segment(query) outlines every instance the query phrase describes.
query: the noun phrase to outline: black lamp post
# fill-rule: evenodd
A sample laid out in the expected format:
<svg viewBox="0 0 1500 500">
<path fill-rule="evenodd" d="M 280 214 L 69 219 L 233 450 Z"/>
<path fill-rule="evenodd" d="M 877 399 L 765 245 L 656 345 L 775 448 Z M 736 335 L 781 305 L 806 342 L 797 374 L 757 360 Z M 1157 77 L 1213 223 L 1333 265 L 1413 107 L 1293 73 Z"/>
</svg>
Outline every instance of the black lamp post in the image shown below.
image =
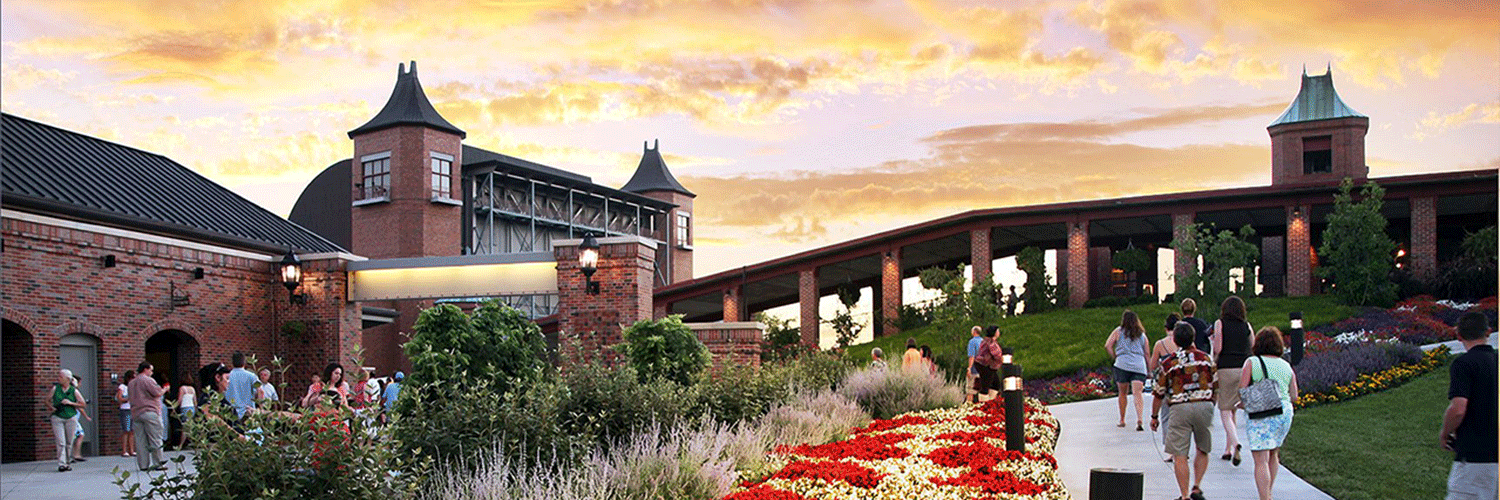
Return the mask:
<svg viewBox="0 0 1500 500">
<path fill-rule="evenodd" d="M 289 293 L 289 301 L 294 304 L 305 305 L 307 301 L 307 294 L 300 294 L 296 293 L 297 288 L 301 286 L 302 275 L 301 262 L 292 250 L 289 248 L 288 252 L 282 258 L 279 265 L 282 283 L 287 289 Z"/>
<path fill-rule="evenodd" d="M 1302 359 L 1304 355 L 1305 333 L 1303 327 L 1303 317 L 1300 311 L 1289 312 L 1290 327 L 1288 332 L 1290 339 L 1288 343 L 1289 351 L 1288 361 L 1294 366 L 1298 365 Z"/>
<path fill-rule="evenodd" d="M 592 281 L 592 277 L 597 270 L 600 246 L 596 239 L 590 234 L 586 234 L 582 242 L 579 246 L 579 261 L 581 270 L 585 277 L 586 281 L 585 283 L 586 293 L 590 295 L 596 295 L 600 293 L 600 288 L 599 283 Z"/>
</svg>

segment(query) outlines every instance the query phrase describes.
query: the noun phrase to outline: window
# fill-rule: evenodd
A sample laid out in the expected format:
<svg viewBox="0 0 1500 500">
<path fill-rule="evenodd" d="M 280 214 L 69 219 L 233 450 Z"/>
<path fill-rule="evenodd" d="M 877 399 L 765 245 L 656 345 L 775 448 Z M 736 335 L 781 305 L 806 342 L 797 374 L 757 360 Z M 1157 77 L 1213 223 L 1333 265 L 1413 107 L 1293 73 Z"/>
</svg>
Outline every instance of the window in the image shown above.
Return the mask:
<svg viewBox="0 0 1500 500">
<path fill-rule="evenodd" d="M 690 245 L 690 214 L 683 212 L 676 212 L 675 241 L 677 246 L 682 247 L 686 247 Z"/>
<path fill-rule="evenodd" d="M 359 200 L 388 199 L 391 178 L 390 171 L 390 156 L 388 152 L 378 155 L 371 155 L 365 158 L 362 162 L 363 173 Z"/>
<path fill-rule="evenodd" d="M 1304 174 L 1332 173 L 1331 136 L 1318 136 L 1316 137 L 1308 137 L 1303 139 L 1303 156 Z"/>
<path fill-rule="evenodd" d="M 431 193 L 433 199 L 452 199 L 451 191 L 452 169 L 453 157 L 435 152 L 431 154 L 430 162 L 431 166 Z"/>
</svg>

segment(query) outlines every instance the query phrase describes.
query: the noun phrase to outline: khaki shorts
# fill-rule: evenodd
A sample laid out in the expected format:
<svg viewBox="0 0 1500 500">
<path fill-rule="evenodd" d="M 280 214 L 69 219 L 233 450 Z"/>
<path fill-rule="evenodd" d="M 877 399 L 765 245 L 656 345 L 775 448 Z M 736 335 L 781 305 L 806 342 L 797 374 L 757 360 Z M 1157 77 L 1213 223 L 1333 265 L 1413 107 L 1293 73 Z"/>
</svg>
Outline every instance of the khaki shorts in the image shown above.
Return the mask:
<svg viewBox="0 0 1500 500">
<path fill-rule="evenodd" d="M 1239 391 L 1241 380 L 1242 368 L 1234 368 L 1217 370 L 1217 388 L 1215 392 L 1216 403 L 1219 410 L 1226 411 L 1232 411 L 1236 409 L 1236 405 L 1240 402 Z"/>
<path fill-rule="evenodd" d="M 1214 405 L 1207 401 L 1194 402 L 1172 405 L 1164 436 L 1164 446 L 1167 452 L 1175 456 L 1189 456 L 1190 438 L 1201 454 L 1209 454 L 1212 447 L 1211 428 L 1213 421 Z"/>
<path fill-rule="evenodd" d="M 1495 463 L 1472 463 L 1455 461 L 1452 466 L 1448 480 L 1447 500 L 1487 500 L 1497 498 L 1497 480 L 1500 480 L 1500 466 Z"/>
</svg>

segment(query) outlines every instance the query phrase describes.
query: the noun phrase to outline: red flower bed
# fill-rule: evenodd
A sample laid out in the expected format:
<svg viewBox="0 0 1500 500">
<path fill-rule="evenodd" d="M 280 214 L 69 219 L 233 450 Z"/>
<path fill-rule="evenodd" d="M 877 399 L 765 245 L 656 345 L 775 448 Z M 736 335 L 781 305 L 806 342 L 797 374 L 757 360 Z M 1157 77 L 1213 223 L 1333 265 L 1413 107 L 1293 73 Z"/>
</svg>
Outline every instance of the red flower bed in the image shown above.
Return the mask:
<svg viewBox="0 0 1500 500">
<path fill-rule="evenodd" d="M 935 463 L 949 467 L 959 468 L 968 467 L 972 468 L 991 467 L 1003 461 L 1037 460 L 1048 462 L 1055 469 L 1057 464 L 1055 459 L 1049 454 L 1035 454 L 1006 450 L 992 445 L 984 441 L 977 441 L 938 449 L 924 456 Z"/>
<path fill-rule="evenodd" d="M 1017 477 L 1012 473 L 1005 471 L 997 471 L 990 467 L 978 467 L 959 476 L 947 479 L 933 478 L 932 482 L 939 485 L 947 485 L 970 486 L 978 488 L 985 493 L 992 494 L 1003 494 L 1036 495 L 1047 492 L 1049 488 Z"/>
<path fill-rule="evenodd" d="M 861 460 L 882 460 L 892 458 L 903 458 L 909 456 L 911 452 L 893 445 L 914 436 L 907 433 L 889 433 L 885 434 L 869 434 L 857 436 L 849 439 L 815 446 L 803 444 L 802 445 L 777 447 L 776 453 L 830 459 L 851 458 Z"/>
<path fill-rule="evenodd" d="M 885 420 L 877 420 L 865 427 L 853 430 L 853 434 L 887 431 L 908 425 L 928 425 L 934 423 L 926 418 L 918 416 L 904 416 L 893 419 Z"/>
<path fill-rule="evenodd" d="M 723 500 L 805 500 L 805 497 L 793 492 L 777 489 L 762 485 L 751 489 L 734 493 L 723 498 Z"/>
<path fill-rule="evenodd" d="M 788 465 L 767 480 L 776 479 L 796 480 L 801 479 L 819 479 L 831 482 L 838 481 L 846 482 L 854 486 L 864 488 L 874 488 L 884 475 L 863 466 L 837 461 L 797 461 Z"/>
</svg>

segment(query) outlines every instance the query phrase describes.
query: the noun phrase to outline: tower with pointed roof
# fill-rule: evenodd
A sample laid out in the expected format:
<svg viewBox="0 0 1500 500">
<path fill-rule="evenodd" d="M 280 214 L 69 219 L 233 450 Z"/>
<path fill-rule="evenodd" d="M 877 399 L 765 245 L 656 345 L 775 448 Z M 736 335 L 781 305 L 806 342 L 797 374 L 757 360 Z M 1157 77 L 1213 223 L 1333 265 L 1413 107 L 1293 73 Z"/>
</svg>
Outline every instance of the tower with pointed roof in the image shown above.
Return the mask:
<svg viewBox="0 0 1500 500">
<path fill-rule="evenodd" d="M 654 143 L 647 143 L 643 146 L 644 152 L 637 169 L 621 190 L 634 193 L 676 205 L 666 216 L 666 224 L 657 226 L 666 232 L 661 239 L 667 242 L 666 247 L 658 250 L 658 262 L 666 261 L 666 268 L 670 270 L 669 284 L 693 279 L 693 241 L 694 237 L 693 204 L 696 195 L 684 187 L 671 173 L 660 154 L 659 140 Z"/>
<path fill-rule="evenodd" d="M 393 258 L 459 255 L 462 251 L 461 142 L 466 134 L 441 116 L 426 97 L 418 78 L 416 63 L 412 61 L 409 67 L 399 64 L 396 84 L 386 104 L 370 121 L 347 133 L 354 143 L 354 156 L 350 163 L 352 184 L 351 251 L 373 258 Z"/>
<path fill-rule="evenodd" d="M 1272 185 L 1286 185 L 1335 183 L 1346 177 L 1361 181 L 1368 177 L 1368 169 L 1365 163 L 1365 138 L 1369 125 L 1369 118 L 1355 111 L 1343 102 L 1334 88 L 1331 67 L 1323 76 L 1309 76 L 1303 71 L 1299 93 L 1283 114 L 1267 127 L 1272 143 Z"/>
</svg>

